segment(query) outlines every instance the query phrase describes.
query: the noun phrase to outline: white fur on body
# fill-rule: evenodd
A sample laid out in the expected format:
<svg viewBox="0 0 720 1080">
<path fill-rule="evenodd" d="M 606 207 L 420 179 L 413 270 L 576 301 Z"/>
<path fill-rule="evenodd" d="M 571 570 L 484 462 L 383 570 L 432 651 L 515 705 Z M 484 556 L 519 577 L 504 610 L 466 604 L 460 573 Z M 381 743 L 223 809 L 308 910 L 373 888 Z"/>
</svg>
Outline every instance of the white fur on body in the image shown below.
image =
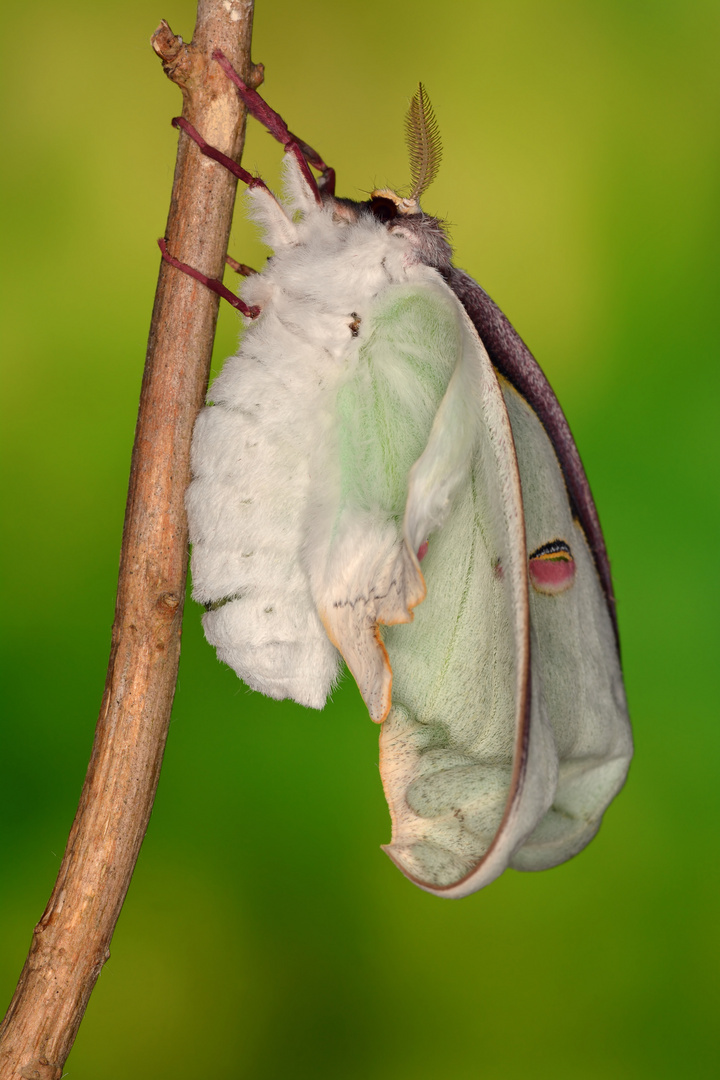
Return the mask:
<svg viewBox="0 0 720 1080">
<path fill-rule="evenodd" d="M 263 313 L 247 326 L 238 355 L 227 361 L 196 424 L 188 497 L 194 597 L 211 608 L 203 618 L 207 638 L 248 685 L 270 696 L 321 708 L 337 676 L 341 651 L 374 719 L 381 722 L 381 770 L 394 825 L 389 854 L 405 873 L 427 890 L 445 896 L 464 896 L 497 877 L 508 865 L 536 870 L 567 859 L 588 842 L 627 771 L 631 747 L 622 682 L 609 614 L 585 538 L 572 516 L 562 475 L 547 434 L 523 398 L 499 378 L 461 304 L 436 271 L 420 262 L 411 235 L 365 216 L 344 213 L 342 203 L 318 206 L 290 160 L 291 216 L 265 191 L 254 187 L 248 196 L 275 254 L 262 274 L 247 279 L 241 295 Z M 577 569 L 575 584 L 560 595 L 536 595 L 528 581 L 528 552 L 559 539 L 569 543 Z M 421 571 L 416 552 L 429 537 L 429 550 Z"/>
<path fill-rule="evenodd" d="M 246 327 L 239 353 L 227 361 L 207 396 L 213 403 L 200 413 L 192 442 L 192 483 L 186 496 L 192 552 L 193 597 L 205 605 L 222 605 L 204 615 L 205 634 L 220 656 L 251 687 L 277 699 L 288 697 L 321 709 L 338 673 L 339 657 L 319 618 L 344 622 L 337 602 L 367 593 L 367 582 L 378 582 L 397 563 L 411 581 L 399 594 L 379 602 L 370 595 L 355 621 L 364 630 L 356 644 L 357 664 L 347 660 L 360 682 L 367 666 L 375 673 L 372 713 L 379 720 L 389 707 L 389 670 L 372 628 L 380 617 L 410 619 L 409 606 L 423 598 L 421 577 L 403 549 L 397 520 L 404 510 L 367 504 L 337 521 L 340 478 L 337 451 L 337 392 L 355 376 L 362 347 L 373 334 L 373 305 L 393 287 L 435 289 L 442 285 L 436 272 L 412 260 L 410 244 L 369 220 L 337 222 L 331 209 L 320 209 L 306 198 L 304 186 L 290 162 L 290 182 L 306 217 L 296 224 L 261 188 L 247 194 L 276 254 L 262 274 L 248 278 L 241 293 L 247 303 L 260 305 L 263 314 Z M 433 342 L 427 346 L 427 363 L 433 363 Z"/>
</svg>

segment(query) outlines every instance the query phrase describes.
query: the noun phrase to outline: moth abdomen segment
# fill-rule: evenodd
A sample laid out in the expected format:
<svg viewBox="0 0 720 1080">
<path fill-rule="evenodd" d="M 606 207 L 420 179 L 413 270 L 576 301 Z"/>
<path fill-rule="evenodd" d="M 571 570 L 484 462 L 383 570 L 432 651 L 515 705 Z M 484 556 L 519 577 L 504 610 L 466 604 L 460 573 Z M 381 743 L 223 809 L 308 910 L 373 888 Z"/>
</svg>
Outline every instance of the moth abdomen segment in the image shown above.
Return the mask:
<svg viewBox="0 0 720 1080">
<path fill-rule="evenodd" d="M 212 612 L 218 610 L 227 604 L 233 601 L 242 599 L 242 594 L 235 594 L 231 596 L 226 596 L 216 600 L 204 602 L 203 606 L 206 612 Z"/>
</svg>

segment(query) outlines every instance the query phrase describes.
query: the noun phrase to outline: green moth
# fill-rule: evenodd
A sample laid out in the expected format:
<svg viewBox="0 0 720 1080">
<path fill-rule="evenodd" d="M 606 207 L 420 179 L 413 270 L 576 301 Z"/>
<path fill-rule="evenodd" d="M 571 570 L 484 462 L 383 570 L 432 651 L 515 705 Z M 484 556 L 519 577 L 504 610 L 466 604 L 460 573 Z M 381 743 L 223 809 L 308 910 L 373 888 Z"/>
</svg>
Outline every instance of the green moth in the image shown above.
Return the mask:
<svg viewBox="0 0 720 1080">
<path fill-rule="evenodd" d="M 393 825 L 387 854 L 412 881 L 437 896 L 462 897 L 489 883 L 507 867 L 536 871 L 565 861 L 588 843 L 625 778 L 632 752 L 608 559 L 590 490 L 566 420 L 543 373 L 503 314 L 475 281 L 453 265 L 443 223 L 421 211 L 419 200 L 438 169 L 440 149 L 434 117 L 421 85 L 407 119 L 413 181 L 408 196 L 378 190 L 364 203 L 334 196 L 334 172 L 216 55 L 248 107 L 286 147 L 286 198 L 281 204 L 263 183 L 217 153 L 183 120 L 177 126 L 247 183 L 250 211 L 275 253 L 261 274 L 249 274 L 236 301 L 247 322 L 239 352 L 226 362 L 196 423 L 188 497 L 194 596 L 205 605 L 205 635 L 249 687 L 321 709 L 345 659 L 380 733 L 380 765 Z"/>
</svg>

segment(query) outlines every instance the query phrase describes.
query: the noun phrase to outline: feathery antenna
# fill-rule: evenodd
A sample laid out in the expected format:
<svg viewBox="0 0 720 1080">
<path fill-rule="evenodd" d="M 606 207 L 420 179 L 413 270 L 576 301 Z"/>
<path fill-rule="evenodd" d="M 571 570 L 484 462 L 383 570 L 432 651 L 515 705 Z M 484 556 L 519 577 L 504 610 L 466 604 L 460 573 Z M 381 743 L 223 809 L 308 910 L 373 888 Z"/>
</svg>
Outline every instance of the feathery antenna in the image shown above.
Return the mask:
<svg viewBox="0 0 720 1080">
<path fill-rule="evenodd" d="M 406 139 L 409 152 L 412 189 L 407 199 L 416 200 L 426 191 L 437 175 L 442 157 L 442 145 L 438 125 L 431 104 L 422 83 L 418 83 L 418 89 L 411 102 L 405 121 Z"/>
</svg>

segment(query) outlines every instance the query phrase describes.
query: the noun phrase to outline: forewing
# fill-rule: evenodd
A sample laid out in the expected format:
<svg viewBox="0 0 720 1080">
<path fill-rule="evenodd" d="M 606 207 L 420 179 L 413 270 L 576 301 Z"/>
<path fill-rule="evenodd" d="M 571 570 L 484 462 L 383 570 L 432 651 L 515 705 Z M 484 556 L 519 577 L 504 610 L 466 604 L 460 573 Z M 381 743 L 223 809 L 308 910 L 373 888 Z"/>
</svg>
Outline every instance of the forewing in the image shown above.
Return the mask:
<svg viewBox="0 0 720 1080">
<path fill-rule="evenodd" d="M 603 535 L 594 501 L 575 442 L 562 409 L 543 371 L 506 316 L 482 288 L 466 273 L 454 267 L 447 274 L 448 283 L 462 303 L 482 340 L 494 366 L 524 397 L 543 425 L 554 448 L 565 482 L 572 510 L 579 522 L 587 540 L 603 589 L 617 640 L 618 636 L 615 601 L 609 563 Z"/>
<path fill-rule="evenodd" d="M 404 542 L 403 527 L 409 470 L 426 445 L 435 415 L 460 351 L 460 333 L 454 297 L 433 272 L 419 266 L 415 280 L 407 284 L 388 286 L 362 314 L 362 335 L 355 363 L 337 397 L 334 449 L 324 452 L 324 460 L 337 462 L 334 477 L 324 467 L 323 486 L 313 507 L 307 564 L 320 617 L 331 640 L 341 652 L 357 682 L 373 720 L 384 721 L 390 707 L 392 673 L 378 625 L 407 623 L 426 592 L 416 553 Z"/>
<path fill-rule="evenodd" d="M 424 452 L 412 470 L 405 521 L 408 546 L 414 549 L 420 537 L 430 533 L 424 569 L 428 593 L 411 626 L 391 628 L 383 635 L 393 671 L 393 706 L 381 734 L 381 771 L 393 823 L 392 841 L 386 850 L 403 872 L 424 889 L 446 896 L 463 896 L 485 885 L 501 873 L 552 802 L 558 770 L 550 731 L 531 696 L 527 562 L 521 489 L 510 422 L 498 379 L 475 330 L 450 292 L 461 330 L 462 351 Z"/>
</svg>

